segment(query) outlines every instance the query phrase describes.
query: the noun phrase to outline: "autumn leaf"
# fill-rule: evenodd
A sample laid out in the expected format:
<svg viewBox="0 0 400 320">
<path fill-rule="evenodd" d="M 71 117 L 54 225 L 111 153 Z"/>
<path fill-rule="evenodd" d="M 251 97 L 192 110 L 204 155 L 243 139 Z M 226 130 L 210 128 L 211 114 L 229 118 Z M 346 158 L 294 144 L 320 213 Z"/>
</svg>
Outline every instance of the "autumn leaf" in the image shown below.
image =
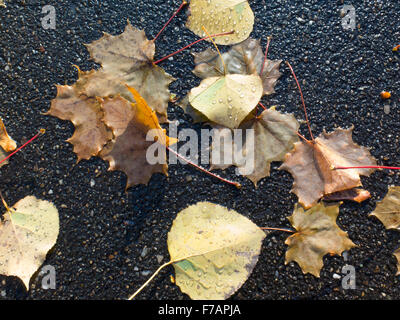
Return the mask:
<svg viewBox="0 0 400 320">
<path fill-rule="evenodd" d="M 288 238 L 285 242 L 289 247 L 286 253 L 285 265 L 292 261 L 296 261 L 299 265 L 304 273 L 310 273 L 317 277 L 320 277 L 320 271 L 323 266 L 323 257 L 327 254 L 334 254 L 341 255 L 342 252 L 350 249 L 356 246 L 348 237 L 347 233 L 343 231 L 337 226 L 336 222 L 339 211 L 339 204 L 332 204 L 326 205 L 323 203 L 318 203 L 317 205 L 306 211 L 300 206 L 296 205 L 294 209 L 293 215 L 288 218 L 290 222 L 297 232 Z"/>
<path fill-rule="evenodd" d="M 74 152 L 77 154 L 78 162 L 83 159 L 88 159 L 98 154 L 108 141 L 112 139 L 112 134 L 102 121 L 104 115 L 100 103 L 96 98 L 88 96 L 79 92 L 79 87 L 66 85 L 64 86 L 57 85 L 57 97 L 52 100 L 50 110 L 45 114 L 54 116 L 64 120 L 69 120 L 75 125 L 75 131 L 73 135 L 67 142 L 71 143 L 74 147 Z"/>
<path fill-rule="evenodd" d="M 216 38 L 215 41 L 217 44 L 226 45 L 235 44 L 243 41 L 248 38 L 253 29 L 254 21 L 254 15 L 247 1 L 243 0 L 210 0 L 206 1 L 202 0 L 190 0 L 190 14 L 186 26 L 197 35 L 204 38 L 206 34 L 202 28 L 204 26 L 206 30 L 212 34 L 225 33 L 223 32 L 235 31 L 232 35 L 228 35 L 220 38 Z"/>
<path fill-rule="evenodd" d="M 150 108 L 146 102 L 134 88 L 128 88 L 133 95 L 136 103 L 134 104 L 120 96 L 99 99 L 104 109 L 104 123 L 113 131 L 114 139 L 100 152 L 100 157 L 110 163 L 110 170 L 120 170 L 126 173 L 128 178 L 126 188 L 138 184 L 147 184 L 153 173 L 159 172 L 167 175 L 166 152 L 162 155 L 164 163 L 150 164 L 146 157 L 147 149 L 156 142 L 145 140 L 150 130 L 155 133 L 154 136 L 159 144 L 166 146 L 176 143 L 176 139 L 172 139 L 166 136 L 165 131 L 160 126 L 155 112 Z"/>
<path fill-rule="evenodd" d="M 232 47 L 229 51 L 222 54 L 222 60 L 217 51 L 209 48 L 202 52 L 193 54 L 194 56 L 195 68 L 193 72 L 195 75 L 203 79 L 211 77 L 222 76 L 226 73 L 229 74 L 241 74 L 245 75 L 260 74 L 262 69 L 264 70 L 260 76 L 263 83 L 263 95 L 269 95 L 275 92 L 274 88 L 278 79 L 281 75 L 279 68 L 282 60 L 271 60 L 267 59 L 263 69 L 264 59 L 264 55 L 259 40 L 249 38 L 241 43 Z"/>
<path fill-rule="evenodd" d="M 4 0 L 0 0 L 0 6 L 2 7 L 6 7 L 5 2 L 4 4 Z"/>
<path fill-rule="evenodd" d="M 22 280 L 26 288 L 29 289 L 29 282 L 31 277 L 44 262 L 48 251 L 53 247 L 56 242 L 59 231 L 59 218 L 57 209 L 52 203 L 44 200 L 40 200 L 32 196 L 28 196 L 19 201 L 3 215 L 3 222 L 0 223 L 0 273 L 9 276 L 17 276 Z"/>
<path fill-rule="evenodd" d="M 2 160 L 7 157 L 8 153 L 15 150 L 17 146 L 15 141 L 9 136 L 7 132 L 4 124 L 2 119 L 0 117 L 0 160 Z M 8 163 L 8 160 L 4 160 L 0 165 L 0 167 Z"/>
<path fill-rule="evenodd" d="M 315 143 L 302 141 L 295 143 L 295 149 L 285 156 L 285 160 L 280 169 L 289 171 L 292 175 L 294 179 L 294 183 L 292 191 L 298 196 L 300 202 L 305 208 L 309 208 L 317 203 L 320 198 L 326 195 L 337 192 L 355 188 L 361 185 L 360 175 L 368 176 L 375 170 L 371 169 L 334 170 L 335 167 L 347 167 L 376 165 L 376 161 L 370 154 L 369 150 L 354 143 L 352 139 L 352 133 L 353 127 L 348 129 L 337 129 L 329 134 L 325 132 L 315 139 Z"/>
<path fill-rule="evenodd" d="M 378 202 L 376 207 L 374 211 L 369 216 L 374 216 L 380 220 L 386 229 L 393 229 L 400 230 L 400 186 L 389 186 L 388 192 L 382 201 Z M 400 274 L 400 247 L 394 253 L 397 260 L 397 265 L 398 271 L 396 275 Z"/>
<path fill-rule="evenodd" d="M 173 263 L 176 274 L 176 283 L 184 293 L 188 294 L 193 299 L 227 299 L 245 282 L 256 264 L 261 248 L 265 233 L 249 220 L 236 212 L 216 204 L 205 202 L 200 202 L 181 211 L 176 218 L 168 235 L 168 247 L 172 261 L 179 261 Z"/>
<path fill-rule="evenodd" d="M 400 186 L 390 186 L 387 194 L 382 201 L 378 202 L 376 207 L 374 211 L 369 216 L 374 216 L 379 219 L 386 228 L 387 229 L 395 229 L 400 230 Z"/>
<path fill-rule="evenodd" d="M 217 77 L 211 77 L 203 80 L 199 86 L 191 90 L 189 94 L 189 101 L 193 108 L 200 112 L 210 120 L 216 123 L 232 129 L 239 127 L 240 124 L 257 105 L 262 95 L 263 88 L 261 78 L 257 75 L 226 74 L 228 75 Z"/>
<path fill-rule="evenodd" d="M 262 242 L 265 237 L 265 233 L 247 218 L 234 211 L 219 205 L 208 202 L 200 202 L 179 212 L 168 235 L 168 249 L 172 260 L 160 267 L 145 284 L 140 287 L 129 299 L 133 299 L 164 267 L 173 264 L 176 273 L 175 282 L 183 292 L 189 295 L 192 299 L 215 300 L 227 299 L 240 288 L 250 275 L 257 262 L 260 253 Z"/>
<path fill-rule="evenodd" d="M 397 267 L 398 271 L 397 271 L 396 275 L 399 275 L 400 273 L 400 248 L 398 248 L 394 253 L 395 256 L 397 261 Z"/>
<path fill-rule="evenodd" d="M 122 34 L 115 36 L 105 33 L 102 38 L 87 45 L 89 51 L 92 58 L 97 62 L 102 65 L 102 71 L 110 77 L 137 89 L 140 94 L 155 111 L 164 119 L 166 119 L 168 103 L 170 98 L 169 84 L 175 80 L 160 67 L 154 64 L 153 60 L 155 52 L 155 46 L 154 41 L 148 40 L 144 32 L 133 27 L 128 20 L 127 26 Z M 106 97 L 107 95 L 103 94 L 98 97 Z"/>
<path fill-rule="evenodd" d="M 345 200 L 354 201 L 358 203 L 360 203 L 371 197 L 371 195 L 369 191 L 363 189 L 357 188 L 352 188 L 354 189 L 350 189 L 333 193 L 327 195 L 323 197 L 324 202 L 325 201 L 338 201 Z"/>
<path fill-rule="evenodd" d="M 236 141 L 242 143 L 242 139 L 238 140 L 232 139 L 232 132 L 226 128 L 215 129 L 213 140 L 212 150 L 216 149 L 214 139 L 218 143 L 218 147 L 217 151 L 219 155 L 218 163 L 215 162 L 211 151 L 211 169 L 224 169 L 230 165 L 235 164 L 238 168 L 238 172 L 247 177 L 257 186 L 257 182 L 264 177 L 269 176 L 270 172 L 270 163 L 274 161 L 282 161 L 286 153 L 292 150 L 294 144 L 298 139 L 297 132 L 299 128 L 299 124 L 292 114 L 284 114 L 277 111 L 274 107 L 265 110 L 257 117 L 243 122 L 239 129 L 242 130 L 242 137 L 246 137 L 246 130 L 253 130 L 255 139 L 245 140 L 242 149 L 236 145 Z M 242 152 L 245 155 L 254 155 L 254 170 L 247 173 L 247 164 L 231 163 L 228 161 L 235 158 L 233 154 Z M 229 135 L 228 139 L 223 138 L 223 132 Z M 232 144 L 227 148 L 225 144 L 226 142 Z M 230 157 L 226 160 L 224 156 Z"/>
</svg>

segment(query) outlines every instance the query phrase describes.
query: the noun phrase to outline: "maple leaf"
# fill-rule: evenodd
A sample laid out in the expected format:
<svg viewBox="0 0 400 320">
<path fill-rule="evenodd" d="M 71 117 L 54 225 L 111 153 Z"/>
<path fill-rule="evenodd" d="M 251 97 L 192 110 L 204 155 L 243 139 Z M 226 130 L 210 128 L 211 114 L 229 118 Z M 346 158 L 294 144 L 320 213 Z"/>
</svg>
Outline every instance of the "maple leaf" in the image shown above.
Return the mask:
<svg viewBox="0 0 400 320">
<path fill-rule="evenodd" d="M 386 229 L 393 229 L 400 230 L 400 186 L 389 186 L 388 192 L 382 201 L 378 202 L 376 207 L 374 211 L 369 216 L 374 216 L 382 222 Z M 400 247 L 394 253 L 397 260 L 397 267 L 398 271 L 396 275 L 400 275 Z"/>
<path fill-rule="evenodd" d="M 200 202 L 185 209 L 178 214 L 168 235 L 168 248 L 176 274 L 176 283 L 184 293 L 188 294 L 193 299 L 227 299 L 246 281 L 253 269 L 260 253 L 262 242 L 266 234 L 250 220 L 236 212 L 219 205 L 207 202 Z"/>
<path fill-rule="evenodd" d="M 12 208 L 8 208 L 5 203 L 7 211 L 3 216 L 3 222 L 0 222 L 0 273 L 9 276 L 17 276 L 22 280 L 26 288 L 29 289 L 29 282 L 31 277 L 44 262 L 48 251 L 53 247 L 56 242 L 59 231 L 59 218 L 57 209 L 51 202 L 40 200 L 32 196 L 28 196 L 17 202 Z"/>
<path fill-rule="evenodd" d="M 134 104 L 120 96 L 103 98 L 99 98 L 104 110 L 104 123 L 113 130 L 114 139 L 101 151 L 100 156 L 110 163 L 110 170 L 120 170 L 126 173 L 128 178 L 126 188 L 138 184 L 147 184 L 153 173 L 159 172 L 167 175 L 166 152 L 162 155 L 165 161 L 163 163 L 151 164 L 147 161 L 146 154 L 148 147 L 155 143 L 154 141 L 146 141 L 146 136 L 150 130 L 154 130 L 154 136 L 158 143 L 164 146 L 168 146 L 177 142 L 177 140 L 167 137 L 164 130 L 160 126 L 155 112 L 150 108 L 146 102 L 134 88 L 128 88 L 133 95 L 136 103 Z"/>
<path fill-rule="evenodd" d="M 107 142 L 112 139 L 112 134 L 102 121 L 103 113 L 101 105 L 97 99 L 93 97 L 89 97 L 85 94 L 79 93 L 79 88 L 67 85 L 63 86 L 57 85 L 57 97 L 52 100 L 50 110 L 45 114 L 54 116 L 64 120 L 69 120 L 75 125 L 75 131 L 73 135 L 67 142 L 71 143 L 74 147 L 74 152 L 77 154 L 78 162 L 83 159 L 89 159 L 99 153 Z"/>
<path fill-rule="evenodd" d="M 232 139 L 218 139 L 219 137 L 223 138 L 224 132 L 231 137 L 233 132 L 220 127 L 214 130 L 213 144 L 212 149 L 215 149 L 214 140 L 218 140 L 219 150 L 220 151 L 218 163 L 214 161 L 211 153 L 211 169 L 224 169 L 233 164 L 225 160 L 223 156 L 228 156 L 228 159 L 234 159 L 232 152 L 236 153 L 241 152 L 246 155 L 254 154 L 254 169 L 251 173 L 247 173 L 246 164 L 242 164 L 234 163 L 238 168 L 239 173 L 247 177 L 257 186 L 257 182 L 264 177 L 269 176 L 270 172 L 270 163 L 274 161 L 282 161 L 286 153 L 293 149 L 293 145 L 298 139 L 297 132 L 299 128 L 299 124 L 292 114 L 283 114 L 277 111 L 274 107 L 265 110 L 257 117 L 243 122 L 239 128 L 243 132 L 242 136 L 246 137 L 245 131 L 249 129 L 254 131 L 254 140 L 244 142 L 242 150 L 235 144 L 236 140 Z M 228 149 L 225 145 L 226 140 L 233 143 Z"/>
<path fill-rule="evenodd" d="M 269 95 L 275 92 L 274 87 L 281 74 L 279 68 L 282 60 L 271 60 L 267 59 L 263 69 L 264 59 L 264 55 L 259 40 L 249 38 L 241 43 L 232 47 L 229 51 L 222 54 L 222 60 L 217 51 L 209 48 L 199 53 L 193 53 L 194 56 L 195 68 L 192 72 L 197 76 L 203 79 L 211 77 L 220 76 L 226 74 L 245 74 L 243 75 L 259 74 L 263 71 L 260 76 L 263 83 L 263 95 Z"/>
<path fill-rule="evenodd" d="M 206 34 L 202 28 L 203 27 L 212 34 L 235 31 L 232 35 L 228 35 L 215 40 L 216 44 L 227 45 L 238 43 L 248 38 L 253 29 L 254 21 L 254 15 L 247 1 L 243 0 L 210 0 L 206 1 L 202 0 L 191 0 L 189 9 L 190 13 L 186 26 L 198 36 L 205 37 Z"/>
<path fill-rule="evenodd" d="M 336 201 L 347 200 L 354 201 L 360 203 L 371 197 L 371 195 L 369 191 L 362 189 L 358 188 L 354 188 L 329 194 L 323 197 L 324 202 L 325 201 Z"/>
<path fill-rule="evenodd" d="M 216 123 L 232 129 L 237 128 L 240 124 L 257 105 L 262 95 L 263 89 L 261 79 L 258 75 L 226 74 L 228 75 L 217 77 L 211 77 L 203 80 L 199 86 L 191 90 L 189 94 L 189 101 L 193 108 L 200 112 L 210 120 Z"/>
<path fill-rule="evenodd" d="M 375 169 L 366 169 L 334 170 L 335 167 L 347 167 L 376 165 L 376 161 L 370 154 L 369 150 L 354 143 L 352 139 L 352 133 L 353 127 L 347 129 L 336 129 L 331 133 L 324 132 L 319 137 L 315 139 L 315 143 L 302 141 L 295 143 L 295 149 L 285 156 L 285 160 L 280 169 L 289 171 L 292 175 L 294 179 L 294 183 L 292 191 L 298 196 L 300 202 L 305 208 L 309 208 L 315 204 L 322 197 L 329 194 L 350 189 L 361 186 L 360 175 L 369 176 Z"/>
<path fill-rule="evenodd" d="M 8 153 L 15 150 L 17 146 L 15 141 L 9 136 L 7 132 L 4 124 L 2 119 L 0 117 L 0 160 L 2 160 L 7 157 L 7 153 Z M 0 165 L 0 167 L 8 163 L 8 160 L 4 160 Z"/>
<path fill-rule="evenodd" d="M 386 229 L 395 229 L 400 230 L 400 186 L 390 186 L 387 194 L 382 201 L 378 202 L 376 207 L 374 211 L 369 216 L 374 216 L 380 220 Z"/>
<path fill-rule="evenodd" d="M 92 58 L 97 62 L 102 65 L 102 71 L 110 77 L 137 89 L 140 94 L 156 112 L 166 119 L 168 103 L 170 98 L 169 84 L 175 80 L 160 67 L 154 64 L 153 60 L 155 52 L 155 46 L 154 41 L 148 40 L 144 32 L 133 27 L 128 20 L 124 33 L 114 36 L 106 33 L 98 40 L 86 45 Z M 106 97 L 103 93 L 100 97 Z"/>
<path fill-rule="evenodd" d="M 339 211 L 339 204 L 332 204 L 326 205 L 323 203 L 318 203 L 317 205 L 306 211 L 299 205 L 295 206 L 293 214 L 288 219 L 297 232 L 288 238 L 285 242 L 289 247 L 286 253 L 285 265 L 292 261 L 296 261 L 299 265 L 304 273 L 310 273 L 317 277 L 320 277 L 320 271 L 323 266 L 323 256 L 327 254 L 334 254 L 341 255 L 342 252 L 350 249 L 356 246 L 348 237 L 347 233 L 343 231 L 337 226 L 336 222 Z"/>
</svg>

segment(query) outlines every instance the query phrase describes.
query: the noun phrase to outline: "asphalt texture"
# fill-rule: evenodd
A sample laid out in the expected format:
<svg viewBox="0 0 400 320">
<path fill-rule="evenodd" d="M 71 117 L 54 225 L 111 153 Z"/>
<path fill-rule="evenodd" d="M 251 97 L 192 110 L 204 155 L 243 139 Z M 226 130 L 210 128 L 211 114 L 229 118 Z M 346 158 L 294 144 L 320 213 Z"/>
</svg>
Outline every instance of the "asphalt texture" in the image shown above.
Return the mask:
<svg viewBox="0 0 400 320">
<path fill-rule="evenodd" d="M 124 173 L 107 171 L 108 165 L 98 157 L 78 163 L 69 143 L 65 142 L 74 132 L 72 123 L 44 115 L 56 93 L 55 84 L 72 84 L 77 80 L 76 64 L 84 71 L 99 67 L 91 59 L 84 44 L 100 38 L 103 31 L 116 35 L 123 31 L 128 17 L 134 26 L 144 30 L 149 38 L 153 38 L 180 4 L 180 0 L 54 1 L 6 0 L 8 8 L 0 8 L 0 113 L 11 136 L 21 145 L 43 127 L 47 130 L 45 135 L 12 158 L 0 171 L 0 190 L 10 205 L 30 194 L 53 202 L 60 210 L 60 233 L 55 247 L 50 251 L 44 264 L 54 266 L 56 271 L 56 290 L 42 290 L 40 274 L 33 276 L 28 294 L 19 278 L 0 276 L 0 299 L 125 299 L 147 280 L 150 274 L 169 259 L 166 240 L 173 221 L 179 211 L 199 201 L 209 201 L 233 208 L 260 226 L 290 228 L 288 219 L 298 198 L 290 192 L 293 180 L 288 172 L 277 170 L 279 163 L 273 163 L 270 177 L 263 179 L 256 190 L 249 180 L 235 175 L 234 167 L 219 173 L 223 176 L 242 183 L 244 187 L 239 190 L 199 171 L 188 165 L 170 165 L 169 177 L 159 174 L 154 175 L 147 186 L 139 185 L 125 191 L 126 177 Z M 314 134 L 354 125 L 354 141 L 370 148 L 373 155 L 381 165 L 399 165 L 400 108 L 400 55 L 391 51 L 400 41 L 400 1 L 356 0 L 347 1 L 356 9 L 356 30 L 344 30 L 341 23 L 340 9 L 344 1 L 314 1 L 254 0 L 249 2 L 256 16 L 252 37 L 260 39 L 265 48 L 267 36 L 273 37 L 269 52 L 269 58 L 290 60 L 301 82 Z M 249 278 L 231 299 L 400 299 L 400 283 L 393 251 L 400 246 L 400 232 L 386 230 L 377 219 L 368 216 L 387 192 L 388 185 L 400 185 L 399 172 L 378 171 L 361 181 L 371 193 L 373 198 L 360 204 L 346 202 L 341 206 L 338 224 L 358 246 L 347 253 L 347 262 L 340 256 L 325 256 L 320 278 L 303 274 L 297 263 L 284 264 L 287 233 L 273 232 L 266 237 L 258 263 Z M 198 39 L 185 25 L 187 14 L 186 9 L 179 14 L 156 42 L 156 58 L 160 58 Z M 201 81 L 192 74 L 193 59 L 189 50 L 159 64 L 178 80 L 170 86 L 170 91 L 182 96 Z M 262 100 L 265 105 L 281 105 L 280 110 L 295 114 L 298 119 L 304 119 L 295 83 L 287 67 L 282 65 L 283 74 L 276 87 L 276 94 Z M 189 299 L 169 278 L 175 272 L 171 266 L 164 269 L 137 298 L 142 299 Z M 356 290 L 344 290 L 338 277 L 346 263 L 356 268 Z M 201 129 L 178 107 L 171 103 L 168 112 L 170 120 L 179 120 L 181 128 Z M 41 7 L 52 4 L 56 10 L 56 30 L 44 30 L 41 25 Z M 382 101 L 378 95 L 383 89 L 392 92 L 391 100 Z M 200 43 L 191 49 L 199 51 L 209 47 L 209 43 Z M 306 125 L 302 125 L 301 134 L 308 136 Z"/>
</svg>

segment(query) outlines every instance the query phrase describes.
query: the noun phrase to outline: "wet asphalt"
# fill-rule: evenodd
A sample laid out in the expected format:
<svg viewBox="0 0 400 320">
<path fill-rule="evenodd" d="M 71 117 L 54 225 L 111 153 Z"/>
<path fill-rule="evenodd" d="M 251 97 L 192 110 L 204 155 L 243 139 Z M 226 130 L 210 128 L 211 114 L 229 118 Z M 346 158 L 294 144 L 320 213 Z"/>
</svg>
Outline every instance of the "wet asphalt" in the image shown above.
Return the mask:
<svg viewBox="0 0 400 320">
<path fill-rule="evenodd" d="M 77 80 L 76 64 L 84 71 L 99 67 L 90 58 L 84 44 L 100 38 L 103 31 L 114 34 L 122 33 L 128 18 L 152 39 L 180 4 L 180 0 L 54 1 L 6 0 L 8 8 L 0 8 L 0 113 L 11 136 L 21 145 L 43 127 L 47 130 L 45 135 L 11 159 L 10 164 L 0 169 L 1 190 L 10 205 L 29 194 L 54 202 L 60 212 L 60 235 L 54 248 L 48 255 L 44 265 L 54 265 L 56 272 L 56 290 L 43 290 L 40 276 L 33 277 L 29 294 L 17 278 L 0 276 L 0 299 L 125 299 L 140 286 L 159 265 L 168 261 L 167 234 L 177 213 L 197 201 L 211 201 L 231 208 L 248 217 L 259 226 L 290 227 L 287 216 L 291 215 L 297 197 L 290 193 L 293 180 L 289 173 L 277 170 L 279 163 L 273 163 L 271 177 L 263 179 L 257 190 L 248 179 L 236 176 L 233 167 L 219 174 L 242 183 L 244 188 L 238 190 L 186 165 L 170 165 L 168 177 L 158 174 L 154 175 L 147 186 L 135 186 L 125 192 L 126 176 L 121 172 L 108 172 L 106 163 L 97 157 L 76 164 L 76 157 L 66 140 L 72 135 L 74 128 L 70 122 L 44 115 L 56 93 L 55 84 L 72 84 Z M 354 141 L 370 148 L 373 155 L 381 165 L 400 165 L 400 112 L 400 55 L 391 51 L 400 41 L 400 1 L 369 0 L 345 2 L 354 6 L 356 15 L 356 29 L 348 30 L 343 29 L 340 11 L 343 1 L 250 0 L 256 18 L 252 37 L 260 39 L 265 48 L 267 36 L 273 37 L 269 52 L 269 58 L 290 60 L 301 82 L 314 134 L 354 125 Z M 377 219 L 368 217 L 379 200 L 386 194 L 388 185 L 400 185 L 399 173 L 378 171 L 361 181 L 371 193 L 373 198 L 361 204 L 346 202 L 341 207 L 338 224 L 358 246 L 347 253 L 346 258 L 325 256 L 320 278 L 303 274 L 296 263 L 284 264 L 286 234 L 274 232 L 266 236 L 258 263 L 250 277 L 231 299 L 400 299 L 400 283 L 393 251 L 400 246 L 400 232 L 386 230 Z M 169 88 L 181 97 L 201 81 L 192 74 L 193 58 L 188 50 L 162 63 L 162 67 L 177 79 Z M 187 10 L 183 10 L 156 42 L 156 58 L 160 58 L 199 38 L 185 28 Z M 287 67 L 282 65 L 283 75 L 276 87 L 276 94 L 263 99 L 264 105 L 281 105 L 280 110 L 295 114 L 298 119 L 303 119 L 298 92 Z M 166 267 L 140 295 L 137 299 L 189 299 L 170 280 L 174 268 Z M 178 106 L 171 104 L 168 111 L 170 120 L 178 120 L 181 128 L 201 129 Z M 344 264 L 354 265 L 356 272 L 356 290 L 343 290 L 340 275 Z M 56 30 L 44 30 L 41 25 L 41 7 L 52 4 L 56 11 Z M 378 95 L 383 90 L 391 91 L 392 98 L 383 102 Z M 193 50 L 204 50 L 209 44 L 200 42 Z M 303 125 L 300 132 L 307 136 L 307 128 Z"/>
</svg>

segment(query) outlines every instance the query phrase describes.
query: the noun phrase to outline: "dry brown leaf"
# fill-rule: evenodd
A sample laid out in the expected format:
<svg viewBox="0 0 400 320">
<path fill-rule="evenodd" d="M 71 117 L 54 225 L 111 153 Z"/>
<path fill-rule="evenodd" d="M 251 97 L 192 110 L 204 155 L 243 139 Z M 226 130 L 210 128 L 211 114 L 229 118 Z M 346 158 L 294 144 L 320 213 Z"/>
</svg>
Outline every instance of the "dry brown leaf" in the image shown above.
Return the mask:
<svg viewBox="0 0 400 320">
<path fill-rule="evenodd" d="M 230 165 L 229 160 L 234 158 L 231 154 L 241 152 L 245 155 L 249 155 L 254 154 L 254 172 L 248 173 L 245 164 L 232 163 L 238 167 L 239 173 L 247 177 L 257 186 L 257 182 L 270 174 L 270 163 L 274 161 L 282 161 L 286 153 L 292 150 L 294 144 L 298 139 L 297 132 L 299 128 L 299 124 L 292 114 L 284 114 L 277 111 L 273 107 L 263 111 L 259 117 L 244 122 L 239 128 L 242 132 L 242 136 L 246 137 L 246 129 L 254 130 L 254 140 L 245 141 L 241 150 L 232 139 L 232 132 L 226 128 L 219 127 L 215 128 L 212 149 L 215 149 L 214 140 L 220 140 L 219 149 L 219 164 L 215 163 L 211 154 L 211 169 L 224 169 Z M 225 141 L 232 142 L 232 145 L 226 148 Z M 223 137 L 224 133 L 229 135 L 228 140 Z M 229 157 L 224 160 L 224 155 Z M 217 138 L 221 135 L 221 139 Z"/>
<path fill-rule="evenodd" d="M 227 74 L 242 74 L 247 75 L 256 74 L 260 74 L 264 61 L 264 55 L 259 40 L 249 38 L 241 43 L 232 47 L 232 49 L 222 54 L 223 63 L 217 51 L 216 53 L 211 47 L 200 53 L 194 53 L 194 59 L 196 67 L 193 71 L 195 75 L 203 79 L 211 77 L 222 76 L 224 75 L 224 63 Z M 279 68 L 282 60 L 271 60 L 267 59 L 261 76 L 263 84 L 263 95 L 269 95 L 275 92 L 274 88 L 281 75 Z"/>
<path fill-rule="evenodd" d="M 120 170 L 126 173 L 128 178 L 126 188 L 138 184 L 147 184 L 153 174 L 158 172 L 167 175 L 166 152 L 162 156 L 165 160 L 163 164 L 150 164 L 145 156 L 148 148 L 156 142 L 145 140 L 149 130 L 156 130 L 157 142 L 167 147 L 177 141 L 167 137 L 164 130 L 159 125 L 158 120 L 155 114 L 147 104 L 133 88 L 129 88 L 137 102 L 134 104 L 120 96 L 99 99 L 103 106 L 105 115 L 104 120 L 105 124 L 112 129 L 115 138 L 101 151 L 100 156 L 110 163 L 110 170 Z"/>
<path fill-rule="evenodd" d="M 343 231 L 337 226 L 336 221 L 339 211 L 339 204 L 332 204 L 326 205 L 323 203 L 318 203 L 317 205 L 306 211 L 300 206 L 296 205 L 294 209 L 293 215 L 288 218 L 290 222 L 297 232 L 288 238 L 285 242 L 289 247 L 286 253 L 285 265 L 292 261 L 296 261 L 299 265 L 304 273 L 310 273 L 317 277 L 320 277 L 320 271 L 323 266 L 323 257 L 327 254 L 334 254 L 341 255 L 342 252 L 350 249 L 356 246 L 348 237 L 347 233 Z"/>
<path fill-rule="evenodd" d="M 302 141 L 295 143 L 295 149 L 285 156 L 285 160 L 280 169 L 289 171 L 292 174 L 294 181 L 292 192 L 298 196 L 300 202 L 305 208 L 309 208 L 317 203 L 320 198 L 331 193 L 352 189 L 361 185 L 360 175 L 369 176 L 375 169 L 363 169 L 333 170 L 334 167 L 347 167 L 376 165 L 376 161 L 370 154 L 369 150 L 354 143 L 352 139 L 352 133 L 353 127 L 348 129 L 337 129 L 329 134 L 324 131 L 319 137 L 315 139 L 315 144 Z"/>
<path fill-rule="evenodd" d="M 203 27 L 211 34 L 217 34 L 231 31 L 235 31 L 233 34 L 215 38 L 215 43 L 223 45 L 229 45 L 241 42 L 248 38 L 253 29 L 254 21 L 254 15 L 247 1 L 243 0 L 190 0 L 190 15 L 187 22 L 187 27 L 197 35 L 203 37 L 207 36 L 203 29 Z"/>
<path fill-rule="evenodd" d="M 144 31 L 135 28 L 128 22 L 125 31 L 121 34 L 115 36 L 105 33 L 102 38 L 87 45 L 89 51 L 92 58 L 97 62 L 101 64 L 104 72 L 110 77 L 137 89 L 140 94 L 155 111 L 163 117 L 167 118 L 167 108 L 170 97 L 169 84 L 176 80 L 159 67 L 153 63 L 153 59 L 155 51 L 155 46 L 154 42 L 147 39 Z M 98 96 L 103 97 L 108 96 L 103 94 Z"/>
<path fill-rule="evenodd" d="M 370 192 L 366 190 L 358 188 L 353 188 L 355 189 L 351 189 L 337 192 L 324 196 L 323 199 L 325 201 L 340 201 L 345 200 L 354 201 L 360 203 L 370 198 L 371 196 Z"/>
<path fill-rule="evenodd" d="M 103 112 L 100 104 L 96 98 L 90 97 L 83 94 L 79 94 L 73 86 L 63 86 L 57 85 L 57 97 L 52 100 L 50 110 L 45 114 L 54 116 L 64 120 L 69 120 L 74 124 L 75 128 L 74 135 L 66 141 L 70 143 L 74 146 L 74 152 L 77 154 L 78 162 L 83 159 L 87 159 L 97 155 L 103 147 L 112 137 L 111 131 L 106 127 L 102 121 L 103 116 Z"/>
<path fill-rule="evenodd" d="M 6 7 L 6 6 L 4 2 L 4 0 L 0 0 L 0 7 Z"/>
</svg>

